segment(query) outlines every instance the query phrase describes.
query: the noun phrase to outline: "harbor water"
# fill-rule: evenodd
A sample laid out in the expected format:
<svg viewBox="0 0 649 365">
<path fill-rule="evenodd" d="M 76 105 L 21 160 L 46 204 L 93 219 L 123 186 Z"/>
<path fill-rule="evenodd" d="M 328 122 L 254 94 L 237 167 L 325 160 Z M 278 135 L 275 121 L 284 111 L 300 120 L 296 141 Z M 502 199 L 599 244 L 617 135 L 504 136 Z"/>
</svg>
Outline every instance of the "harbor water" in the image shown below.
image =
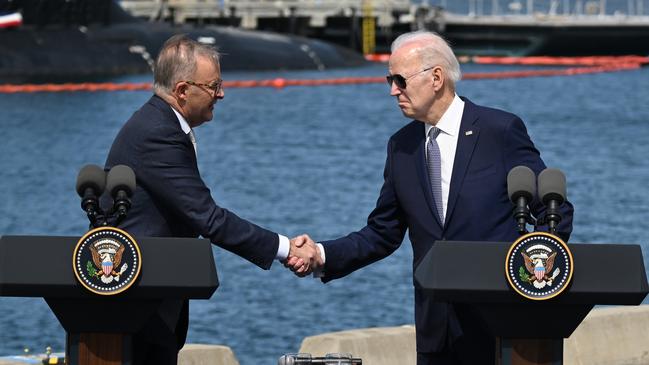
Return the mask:
<svg viewBox="0 0 649 365">
<path fill-rule="evenodd" d="M 252 221 L 288 236 L 307 233 L 317 240 L 335 238 L 363 227 L 381 186 L 388 137 L 407 123 L 389 93 L 387 83 L 309 87 L 225 89 L 225 99 L 216 104 L 214 121 L 196 129 L 200 170 L 217 203 Z M 477 103 L 511 111 L 521 116 L 548 166 L 562 169 L 567 175 L 569 198 L 575 206 L 574 231 L 570 243 L 640 243 L 646 259 L 649 241 L 649 187 L 649 68 L 639 70 L 585 75 L 494 80 L 467 80 L 459 83 L 457 92 Z M 191 302 L 188 342 L 230 345 L 243 365 L 274 364 L 283 353 L 298 351 L 302 338 L 329 331 L 413 323 L 412 251 L 407 239 L 399 250 L 386 259 L 326 285 L 313 278 L 298 279 L 276 262 L 269 272 L 261 270 L 245 260 L 213 246 L 221 286 L 210 300 Z M 74 189 L 77 171 L 86 163 L 103 164 L 110 144 L 120 127 L 151 93 L 142 91 L 0 94 L 0 235 L 82 235 L 88 226 Z M 0 298 L 0 356 L 22 353 L 24 346 L 41 353 L 48 346 L 63 352 L 65 333 L 41 298 Z M 356 69 L 224 74 L 226 80 L 286 78 L 327 78 L 349 76 L 384 76 L 386 65 L 372 65 Z M 463 65 L 463 72 L 488 72 L 522 67 Z M 115 82 L 147 82 L 150 74 L 109 80 Z M 96 313 L 109 321 L 118 314 L 107 309 Z M 181 263 L 169 270 L 182 270 Z"/>
</svg>

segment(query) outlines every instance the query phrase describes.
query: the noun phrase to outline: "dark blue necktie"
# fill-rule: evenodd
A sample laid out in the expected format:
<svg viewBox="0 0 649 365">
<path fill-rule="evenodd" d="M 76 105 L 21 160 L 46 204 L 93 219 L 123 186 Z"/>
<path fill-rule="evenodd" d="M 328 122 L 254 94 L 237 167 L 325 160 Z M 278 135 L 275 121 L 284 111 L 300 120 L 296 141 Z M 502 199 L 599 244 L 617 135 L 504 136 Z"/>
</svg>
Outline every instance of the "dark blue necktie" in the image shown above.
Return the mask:
<svg viewBox="0 0 649 365">
<path fill-rule="evenodd" d="M 442 224 L 444 223 L 443 208 L 441 174 L 441 155 L 438 143 L 435 141 L 440 132 L 438 128 L 434 127 L 429 130 L 429 139 L 427 145 L 427 166 L 429 178 L 431 185 L 431 189 L 439 217 Z"/>
</svg>

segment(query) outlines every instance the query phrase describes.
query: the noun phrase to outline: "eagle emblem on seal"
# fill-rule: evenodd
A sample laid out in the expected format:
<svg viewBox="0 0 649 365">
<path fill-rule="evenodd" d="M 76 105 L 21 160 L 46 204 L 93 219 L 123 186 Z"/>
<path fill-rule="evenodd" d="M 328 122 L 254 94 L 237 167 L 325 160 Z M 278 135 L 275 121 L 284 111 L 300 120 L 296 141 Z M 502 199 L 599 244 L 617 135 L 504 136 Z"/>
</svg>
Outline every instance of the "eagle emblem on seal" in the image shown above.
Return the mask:
<svg viewBox="0 0 649 365">
<path fill-rule="evenodd" d="M 529 248 L 525 251 L 520 253 L 523 257 L 526 271 L 521 267 L 519 270 L 521 280 L 532 284 L 535 288 L 540 289 L 544 288 L 546 286 L 551 286 L 555 278 L 560 274 L 561 270 L 557 268 L 552 272 L 556 255 L 558 254 L 550 249 L 550 248 L 544 245 L 536 245 Z"/>
<path fill-rule="evenodd" d="M 515 292 L 528 299 L 535 300 L 548 300 L 562 293 L 570 284 L 574 268 L 573 258 L 569 248 L 558 236 L 543 232 L 532 232 L 518 238 L 510 247 L 505 259 L 505 273 L 507 281 Z"/>
<path fill-rule="evenodd" d="M 89 246 L 92 256 L 92 265 L 88 260 L 87 267 L 87 271 L 90 276 L 99 278 L 103 283 L 108 284 L 114 281 L 119 281 L 121 276 L 128 268 L 128 263 L 122 263 L 122 255 L 125 249 L 124 245 L 115 240 L 109 239 L 102 239 L 97 241 Z"/>
</svg>

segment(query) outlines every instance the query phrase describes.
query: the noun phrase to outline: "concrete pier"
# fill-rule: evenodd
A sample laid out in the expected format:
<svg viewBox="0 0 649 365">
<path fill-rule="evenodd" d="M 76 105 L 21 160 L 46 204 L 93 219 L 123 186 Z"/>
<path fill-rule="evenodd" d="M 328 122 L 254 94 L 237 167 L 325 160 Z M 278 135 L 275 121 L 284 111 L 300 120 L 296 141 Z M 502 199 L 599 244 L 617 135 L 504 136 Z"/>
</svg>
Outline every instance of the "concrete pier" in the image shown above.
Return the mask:
<svg viewBox="0 0 649 365">
<path fill-rule="evenodd" d="M 606 307 L 593 310 L 569 338 L 564 341 L 564 365 L 649 365 L 649 304 L 635 307 Z M 416 365 L 415 342 L 415 329 L 411 324 L 403 326 L 359 329 L 315 335 L 304 339 L 298 352 L 309 353 L 315 356 L 323 356 L 329 353 L 348 353 L 363 360 L 364 365 Z M 206 365 L 210 364 L 229 365 L 239 365 L 236 355 L 229 347 L 220 345 L 187 344 L 179 354 L 178 365 Z M 0 365 L 24 365 L 30 362 L 0 358 Z M 274 364 L 278 359 L 265 359 L 265 363 Z M 284 354 L 277 353 L 277 358 Z"/>
<path fill-rule="evenodd" d="M 594 309 L 569 338 L 564 340 L 564 365 L 649 365 L 649 304 L 635 307 L 609 307 Z M 355 357 L 363 358 L 363 364 L 380 365 L 416 365 L 415 346 L 415 333 L 414 326 L 402 326 L 400 327 L 359 329 L 318 335 L 305 338 L 299 352 L 310 353 L 315 356 L 323 356 L 327 352 L 350 353 Z"/>
<path fill-rule="evenodd" d="M 239 365 L 239 362 L 231 348 L 226 346 L 218 345 L 194 344 L 186 344 L 179 354 L 178 361 L 178 365 Z M 40 357 L 35 356 L 13 359 L 7 358 L 0 358 L 0 365 L 16 365 L 39 364 Z M 276 361 L 269 361 L 270 364 L 274 364 Z"/>
</svg>

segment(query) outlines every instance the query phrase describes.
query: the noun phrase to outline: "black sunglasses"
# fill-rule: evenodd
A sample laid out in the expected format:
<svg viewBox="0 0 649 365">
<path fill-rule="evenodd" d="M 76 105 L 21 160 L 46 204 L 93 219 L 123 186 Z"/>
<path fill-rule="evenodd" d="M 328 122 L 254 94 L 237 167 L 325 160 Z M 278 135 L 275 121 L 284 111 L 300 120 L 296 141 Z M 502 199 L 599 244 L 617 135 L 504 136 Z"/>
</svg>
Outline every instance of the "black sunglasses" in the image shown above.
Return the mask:
<svg viewBox="0 0 649 365">
<path fill-rule="evenodd" d="M 389 75 L 386 76 L 387 83 L 391 86 L 392 86 L 393 81 L 399 89 L 406 89 L 407 85 L 406 81 L 411 78 L 415 76 L 431 69 L 435 67 L 436 66 L 432 66 L 424 69 L 420 71 L 405 77 L 399 74 Z"/>
</svg>

